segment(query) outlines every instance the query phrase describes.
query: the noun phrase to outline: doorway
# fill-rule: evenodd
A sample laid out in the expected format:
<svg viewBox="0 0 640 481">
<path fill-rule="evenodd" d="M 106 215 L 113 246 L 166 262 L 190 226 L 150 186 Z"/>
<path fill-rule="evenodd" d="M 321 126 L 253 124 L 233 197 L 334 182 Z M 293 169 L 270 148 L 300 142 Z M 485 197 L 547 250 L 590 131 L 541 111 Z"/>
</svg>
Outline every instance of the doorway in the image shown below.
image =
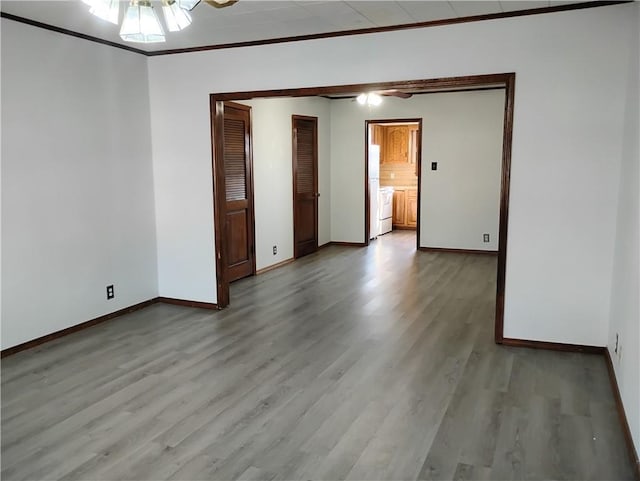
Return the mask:
<svg viewBox="0 0 640 481">
<path fill-rule="evenodd" d="M 366 243 L 380 235 L 388 234 L 393 230 L 415 231 L 416 239 L 416 250 L 420 245 L 419 235 L 420 231 L 420 200 L 422 145 L 422 118 L 410 119 L 383 119 L 366 121 L 365 136 L 365 165 L 368 181 L 365 196 L 366 205 L 365 209 Z"/>
<path fill-rule="evenodd" d="M 215 93 L 210 94 L 210 102 L 212 126 L 213 178 L 215 196 L 214 215 L 217 302 L 219 308 L 227 307 L 229 300 L 229 281 L 226 272 L 227 244 L 222 240 L 226 238 L 225 215 L 224 208 L 216 208 L 221 205 L 221 192 L 224 192 L 224 179 L 218 171 L 221 167 L 223 155 L 222 147 L 223 129 L 222 102 L 244 100 L 255 98 L 296 97 L 350 95 L 359 92 L 398 90 L 404 92 L 421 92 L 450 91 L 502 87 L 505 91 L 502 158 L 498 240 L 498 252 L 494 338 L 497 343 L 503 343 L 503 324 L 504 316 L 506 271 L 511 153 L 513 126 L 513 118 L 516 74 L 514 72 L 431 79 L 406 80 L 360 84 L 254 91 Z M 360 192 L 368 194 L 368 173 L 366 163 Z M 365 235 L 364 245 L 368 239 L 368 223 L 363 219 Z M 368 208 L 367 195 L 363 195 L 363 207 L 368 215 Z"/>
<path fill-rule="evenodd" d="M 296 259 L 317 251 L 318 247 L 318 199 L 319 195 L 318 188 L 318 117 L 292 115 L 292 124 L 293 207 L 294 255 Z"/>
</svg>

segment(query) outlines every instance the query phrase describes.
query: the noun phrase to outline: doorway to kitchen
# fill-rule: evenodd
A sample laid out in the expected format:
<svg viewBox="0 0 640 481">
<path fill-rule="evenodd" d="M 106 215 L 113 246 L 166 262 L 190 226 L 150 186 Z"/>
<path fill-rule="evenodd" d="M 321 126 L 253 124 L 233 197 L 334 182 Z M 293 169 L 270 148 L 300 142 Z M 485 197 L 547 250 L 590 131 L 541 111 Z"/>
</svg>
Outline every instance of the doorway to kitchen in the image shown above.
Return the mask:
<svg viewBox="0 0 640 481">
<path fill-rule="evenodd" d="M 420 218 L 419 211 L 420 207 L 422 124 L 422 118 L 412 118 L 408 119 L 388 119 L 366 120 L 365 137 L 366 152 L 365 157 L 367 176 L 367 192 L 365 198 L 365 208 L 366 244 L 382 235 L 388 234 L 395 230 L 415 232 L 415 245 L 419 248 Z"/>
</svg>

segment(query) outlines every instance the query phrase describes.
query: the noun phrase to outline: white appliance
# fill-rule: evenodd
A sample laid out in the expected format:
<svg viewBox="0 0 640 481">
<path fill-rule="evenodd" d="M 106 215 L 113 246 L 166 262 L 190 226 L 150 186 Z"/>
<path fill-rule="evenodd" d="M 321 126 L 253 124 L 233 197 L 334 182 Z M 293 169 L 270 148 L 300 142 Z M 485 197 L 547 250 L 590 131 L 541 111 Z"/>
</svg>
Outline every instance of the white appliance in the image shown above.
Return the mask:
<svg viewBox="0 0 640 481">
<path fill-rule="evenodd" d="M 380 145 L 370 144 L 368 154 L 369 200 L 370 215 L 369 226 L 369 239 L 375 239 L 380 234 L 379 216 L 379 206 L 378 202 L 379 196 L 379 182 L 380 160 Z"/>
<path fill-rule="evenodd" d="M 394 188 L 389 186 L 380 187 L 379 192 L 378 210 L 379 212 L 380 235 L 387 233 L 392 231 L 393 200 Z"/>
</svg>

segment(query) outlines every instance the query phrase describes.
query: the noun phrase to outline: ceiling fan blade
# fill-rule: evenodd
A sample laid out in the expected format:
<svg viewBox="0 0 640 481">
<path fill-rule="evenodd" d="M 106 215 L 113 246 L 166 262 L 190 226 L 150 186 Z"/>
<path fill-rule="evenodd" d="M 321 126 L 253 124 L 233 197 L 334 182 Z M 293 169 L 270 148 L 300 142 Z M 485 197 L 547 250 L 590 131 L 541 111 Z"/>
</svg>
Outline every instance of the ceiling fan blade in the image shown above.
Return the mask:
<svg viewBox="0 0 640 481">
<path fill-rule="evenodd" d="M 381 91 L 376 92 L 381 95 L 388 96 L 392 96 L 404 99 L 408 99 L 412 97 L 411 93 L 404 92 L 397 90 L 385 90 Z"/>
<path fill-rule="evenodd" d="M 238 0 L 204 0 L 207 4 L 216 8 L 224 8 L 232 5 L 236 3 L 237 3 Z"/>
</svg>

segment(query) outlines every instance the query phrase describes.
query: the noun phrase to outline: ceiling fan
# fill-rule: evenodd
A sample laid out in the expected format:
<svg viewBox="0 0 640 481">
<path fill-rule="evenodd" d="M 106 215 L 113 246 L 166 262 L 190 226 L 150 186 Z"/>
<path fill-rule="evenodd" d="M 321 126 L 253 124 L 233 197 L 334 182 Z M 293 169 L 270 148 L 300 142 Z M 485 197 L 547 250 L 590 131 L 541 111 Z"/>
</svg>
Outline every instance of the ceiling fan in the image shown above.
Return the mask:
<svg viewBox="0 0 640 481">
<path fill-rule="evenodd" d="M 411 93 L 405 92 L 395 89 L 392 89 L 388 90 L 383 90 L 375 91 L 378 95 L 398 97 L 398 98 L 407 99 L 411 98 L 413 94 Z"/>
</svg>

